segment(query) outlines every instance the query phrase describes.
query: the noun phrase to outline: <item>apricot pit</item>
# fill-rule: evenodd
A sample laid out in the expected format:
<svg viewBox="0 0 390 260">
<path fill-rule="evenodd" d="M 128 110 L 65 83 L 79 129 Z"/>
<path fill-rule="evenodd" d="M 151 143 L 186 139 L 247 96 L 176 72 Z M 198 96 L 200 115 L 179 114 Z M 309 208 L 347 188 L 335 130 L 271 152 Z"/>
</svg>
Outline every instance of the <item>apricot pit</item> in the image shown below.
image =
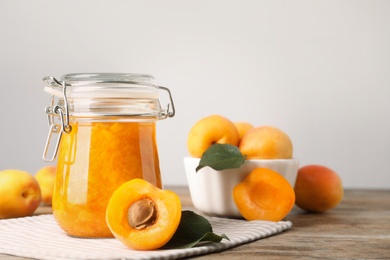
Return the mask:
<svg viewBox="0 0 390 260">
<path fill-rule="evenodd" d="M 137 229 L 142 229 L 150 226 L 154 223 L 157 218 L 156 210 L 154 204 L 152 200 L 148 198 L 144 198 L 142 199 L 137 201 L 131 205 L 128 211 L 128 221 L 131 227 Z"/>
</svg>

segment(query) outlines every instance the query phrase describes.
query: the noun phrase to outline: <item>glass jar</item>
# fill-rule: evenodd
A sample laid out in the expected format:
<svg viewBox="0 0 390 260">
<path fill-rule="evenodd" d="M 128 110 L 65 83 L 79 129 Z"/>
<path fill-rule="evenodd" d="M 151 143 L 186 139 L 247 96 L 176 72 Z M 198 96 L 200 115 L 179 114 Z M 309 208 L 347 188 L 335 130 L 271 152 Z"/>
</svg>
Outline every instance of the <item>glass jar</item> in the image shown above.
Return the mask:
<svg viewBox="0 0 390 260">
<path fill-rule="evenodd" d="M 123 183 L 134 178 L 142 178 L 162 189 L 159 160 L 156 142 L 156 121 L 174 116 L 174 110 L 173 101 L 169 89 L 153 84 L 152 76 L 137 74 L 98 74 L 72 74 L 64 75 L 59 81 L 53 77 L 47 77 L 43 79 L 46 84 L 45 91 L 51 94 L 51 104 L 46 107 L 50 129 L 43 156 L 44 161 L 53 161 L 57 159 L 57 172 L 52 204 L 54 217 L 61 228 L 70 236 L 89 238 L 96 238 L 113 237 L 105 221 L 105 213 L 107 205 L 112 193 Z M 164 110 L 160 103 L 159 95 L 161 91 L 166 91 L 169 95 L 168 104 Z M 48 158 L 49 150 L 53 150 L 52 156 Z"/>
</svg>

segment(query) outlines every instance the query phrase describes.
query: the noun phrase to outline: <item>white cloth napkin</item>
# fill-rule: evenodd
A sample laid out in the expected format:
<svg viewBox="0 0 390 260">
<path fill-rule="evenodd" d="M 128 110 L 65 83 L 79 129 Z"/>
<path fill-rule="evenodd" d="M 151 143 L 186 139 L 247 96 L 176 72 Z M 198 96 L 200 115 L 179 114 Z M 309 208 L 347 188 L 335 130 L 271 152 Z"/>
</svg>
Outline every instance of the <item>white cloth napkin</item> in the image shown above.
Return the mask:
<svg viewBox="0 0 390 260">
<path fill-rule="evenodd" d="M 108 239 L 86 239 L 70 237 L 65 234 L 58 226 L 52 214 L 28 217 L 0 220 L 0 253 L 31 258 L 54 260 L 73 259 L 103 259 L 107 260 L 112 259 L 175 259 L 221 251 L 232 247 L 276 234 L 288 229 L 293 225 L 290 221 L 271 222 L 265 221 L 250 221 L 211 217 L 206 217 L 210 222 L 213 228 L 214 233 L 219 234 L 225 233 L 230 239 L 230 241 L 224 239 L 219 243 L 214 243 L 187 249 L 156 250 L 152 251 L 137 251 L 129 249 L 116 239 L 112 238 Z"/>
</svg>

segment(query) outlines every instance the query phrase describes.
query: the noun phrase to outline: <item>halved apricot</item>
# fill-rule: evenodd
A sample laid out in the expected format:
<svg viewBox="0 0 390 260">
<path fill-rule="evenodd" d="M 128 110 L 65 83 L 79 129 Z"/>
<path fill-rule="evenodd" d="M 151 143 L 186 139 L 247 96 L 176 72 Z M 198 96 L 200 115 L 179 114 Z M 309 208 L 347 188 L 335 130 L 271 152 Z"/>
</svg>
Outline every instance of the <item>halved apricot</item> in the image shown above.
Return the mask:
<svg viewBox="0 0 390 260">
<path fill-rule="evenodd" d="M 142 179 L 135 178 L 129 181 L 120 186 L 112 195 L 109 201 L 106 212 L 106 221 L 108 226 L 115 237 L 124 244 L 130 248 L 140 250 L 150 250 L 157 249 L 165 245 L 173 236 L 180 223 L 182 209 L 180 199 L 176 193 L 168 190 L 163 190 Z"/>
<path fill-rule="evenodd" d="M 236 205 L 241 215 L 247 220 L 262 220 L 279 221 L 285 217 L 290 212 L 294 205 L 295 201 L 295 196 L 293 188 L 283 176 L 273 170 L 265 168 L 256 168 L 241 182 L 234 187 L 233 192 L 233 197 Z"/>
</svg>

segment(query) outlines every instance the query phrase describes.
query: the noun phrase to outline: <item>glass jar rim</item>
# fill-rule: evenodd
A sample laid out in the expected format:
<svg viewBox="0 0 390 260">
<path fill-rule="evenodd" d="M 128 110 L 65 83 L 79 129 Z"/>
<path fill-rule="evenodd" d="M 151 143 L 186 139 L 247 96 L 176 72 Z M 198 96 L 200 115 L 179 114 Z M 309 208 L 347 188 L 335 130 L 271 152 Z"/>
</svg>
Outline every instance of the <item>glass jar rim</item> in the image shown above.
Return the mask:
<svg viewBox="0 0 390 260">
<path fill-rule="evenodd" d="M 129 83 L 142 85 L 147 84 L 145 85 L 150 85 L 154 81 L 154 77 L 148 74 L 134 73 L 73 73 L 69 74 L 61 75 L 61 80 L 66 82 L 67 86 L 76 86 L 92 84 L 101 83 Z"/>
<path fill-rule="evenodd" d="M 70 98 L 78 98 L 82 97 L 86 98 L 105 97 L 123 98 L 123 97 L 144 98 L 158 98 L 158 90 L 162 86 L 155 85 L 153 76 L 147 74 L 129 73 L 75 73 L 71 74 L 66 74 L 60 77 L 60 82 L 53 77 L 46 77 L 43 79 L 47 86 L 44 91 L 61 98 L 63 94 L 64 83 L 67 89 L 67 96 Z"/>
</svg>

